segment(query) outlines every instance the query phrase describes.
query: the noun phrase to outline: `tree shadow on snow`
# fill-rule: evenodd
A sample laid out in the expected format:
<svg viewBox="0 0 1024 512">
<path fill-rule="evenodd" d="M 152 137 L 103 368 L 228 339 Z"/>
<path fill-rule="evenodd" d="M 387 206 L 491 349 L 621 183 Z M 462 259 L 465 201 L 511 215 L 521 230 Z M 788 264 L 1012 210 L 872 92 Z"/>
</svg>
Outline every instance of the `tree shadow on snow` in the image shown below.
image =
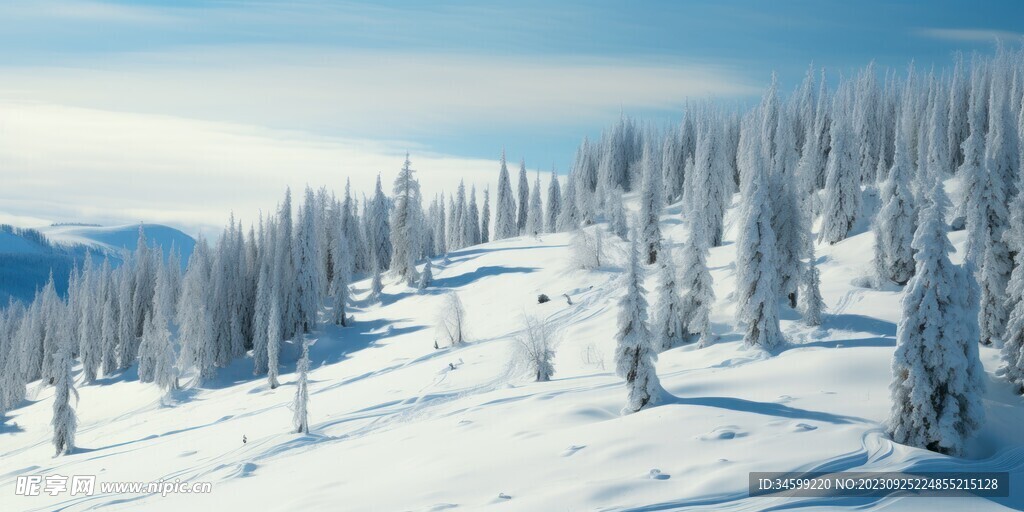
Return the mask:
<svg viewBox="0 0 1024 512">
<path fill-rule="evenodd" d="M 800 419 L 837 424 L 864 423 L 868 421 L 861 418 L 796 408 L 781 404 L 768 402 L 759 402 L 731 397 L 681 397 L 673 395 L 665 400 L 664 404 L 692 405 L 717 408 L 740 412 L 794 419 Z"/>
<path fill-rule="evenodd" d="M 532 267 L 484 266 L 469 272 L 450 277 L 435 279 L 432 286 L 439 288 L 455 288 L 462 287 L 484 278 L 498 275 L 520 273 L 529 273 L 537 271 L 539 269 Z"/>
</svg>

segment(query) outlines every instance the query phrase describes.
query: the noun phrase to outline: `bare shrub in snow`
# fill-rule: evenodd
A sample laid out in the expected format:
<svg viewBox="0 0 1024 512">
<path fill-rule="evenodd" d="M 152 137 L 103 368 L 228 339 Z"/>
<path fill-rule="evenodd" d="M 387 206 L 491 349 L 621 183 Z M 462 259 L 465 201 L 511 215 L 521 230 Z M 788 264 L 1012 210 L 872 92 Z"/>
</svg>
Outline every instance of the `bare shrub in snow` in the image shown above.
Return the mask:
<svg viewBox="0 0 1024 512">
<path fill-rule="evenodd" d="M 437 327 L 438 335 L 452 346 L 457 346 L 464 343 L 466 335 L 465 333 L 466 315 L 464 307 L 456 292 L 451 292 L 446 295 L 439 315 Z"/>
<path fill-rule="evenodd" d="M 518 358 L 522 363 L 526 364 L 538 382 L 549 381 L 554 372 L 553 361 L 557 341 L 555 331 L 546 320 L 527 316 L 524 320 L 523 334 L 516 338 L 519 345 L 519 351 Z"/>
</svg>

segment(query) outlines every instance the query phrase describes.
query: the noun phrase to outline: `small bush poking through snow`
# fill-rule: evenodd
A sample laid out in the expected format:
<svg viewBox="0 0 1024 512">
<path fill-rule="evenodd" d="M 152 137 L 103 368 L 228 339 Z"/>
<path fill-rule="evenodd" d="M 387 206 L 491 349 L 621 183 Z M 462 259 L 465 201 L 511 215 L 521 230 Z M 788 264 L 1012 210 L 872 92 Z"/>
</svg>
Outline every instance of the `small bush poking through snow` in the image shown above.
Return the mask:
<svg viewBox="0 0 1024 512">
<path fill-rule="evenodd" d="M 535 376 L 536 381 L 541 382 L 549 381 L 554 372 L 552 361 L 554 357 L 555 346 L 557 342 L 554 330 L 546 320 L 527 316 L 524 321 L 523 334 L 516 339 L 519 345 L 519 359 L 530 368 L 531 373 Z"/>
<path fill-rule="evenodd" d="M 465 309 L 456 292 L 451 292 L 446 295 L 439 315 L 437 328 L 439 336 L 446 341 L 452 346 L 457 346 L 465 343 Z"/>
</svg>

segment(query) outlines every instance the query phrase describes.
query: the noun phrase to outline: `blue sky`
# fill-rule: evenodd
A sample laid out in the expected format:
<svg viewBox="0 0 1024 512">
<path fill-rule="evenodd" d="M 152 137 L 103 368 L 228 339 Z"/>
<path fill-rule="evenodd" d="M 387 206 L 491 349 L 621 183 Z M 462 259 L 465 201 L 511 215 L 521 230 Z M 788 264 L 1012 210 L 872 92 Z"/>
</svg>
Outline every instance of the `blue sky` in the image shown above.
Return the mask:
<svg viewBox="0 0 1024 512">
<path fill-rule="evenodd" d="M 343 155 L 360 165 L 349 165 L 349 173 L 374 176 L 391 156 L 411 149 L 431 171 L 444 162 L 460 172 L 480 166 L 485 172 L 504 146 L 513 160 L 524 156 L 530 169 L 568 168 L 575 146 L 584 135 L 595 136 L 622 111 L 675 123 L 687 98 L 715 97 L 727 101 L 752 102 L 775 70 L 785 90 L 795 86 L 811 63 L 847 74 L 871 60 L 884 67 L 904 68 L 911 59 L 923 67 L 947 65 L 954 50 L 990 52 L 996 39 L 1019 41 L 1024 30 L 1024 2 L 740 1 L 609 2 L 420 2 L 232 1 L 228 2 L 67 0 L 40 2 L 12 0 L 0 4 L 0 173 L 22 173 L 46 168 L 57 179 L 75 169 L 101 170 L 144 163 L 148 173 L 244 174 L 246 144 L 281 145 L 283 163 L 299 157 L 305 166 L 346 167 Z M 28 213 L 33 195 L 0 197 L 0 212 L 44 218 L 99 215 L 86 204 L 47 216 L 45 208 Z M 196 129 L 232 139 L 212 161 L 184 135 L 190 130 L 183 123 L 196 123 Z M 196 158 L 185 160 L 150 149 L 147 155 L 124 155 L 147 144 L 165 149 L 172 143 Z M 169 203 L 147 210 L 127 203 L 116 217 L 132 218 L 170 209 Z M 27 153 L 34 145 L 60 152 L 61 166 Z M 198 223 L 203 215 L 178 214 L 178 223 Z M 59 141 L 43 127 L 37 117 L 64 134 Z M 152 133 L 152 139 L 125 144 L 125 139 Z M 368 147 L 378 159 L 351 156 Z M 84 204 L 103 194 L 67 198 Z M 19 147 L 1 141 L 14 130 Z M 331 153 L 309 158 L 309 146 Z M 295 177 L 309 182 L 322 174 Z M 34 191 L 47 190 L 37 179 Z"/>
</svg>

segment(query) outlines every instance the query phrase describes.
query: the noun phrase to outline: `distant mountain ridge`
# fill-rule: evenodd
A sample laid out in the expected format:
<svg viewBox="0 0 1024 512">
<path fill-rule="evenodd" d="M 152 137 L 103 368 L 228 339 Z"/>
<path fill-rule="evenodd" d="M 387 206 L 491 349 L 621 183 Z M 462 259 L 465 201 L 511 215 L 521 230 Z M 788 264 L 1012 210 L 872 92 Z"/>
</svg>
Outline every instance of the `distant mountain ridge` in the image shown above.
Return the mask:
<svg viewBox="0 0 1024 512">
<path fill-rule="evenodd" d="M 136 248 L 140 226 L 145 234 L 149 245 L 160 245 L 166 259 L 173 246 L 182 255 L 182 266 L 186 265 L 195 243 L 192 237 L 174 228 L 157 224 L 137 224 L 118 226 L 106 226 L 63 223 L 40 228 L 21 228 L 9 225 L 0 225 L 0 304 L 5 304 L 11 299 L 25 301 L 30 300 L 37 290 L 45 284 L 52 272 L 58 293 L 66 293 L 68 279 L 73 268 L 82 263 L 87 252 L 93 251 L 94 256 L 108 257 L 116 267 Z"/>
</svg>

